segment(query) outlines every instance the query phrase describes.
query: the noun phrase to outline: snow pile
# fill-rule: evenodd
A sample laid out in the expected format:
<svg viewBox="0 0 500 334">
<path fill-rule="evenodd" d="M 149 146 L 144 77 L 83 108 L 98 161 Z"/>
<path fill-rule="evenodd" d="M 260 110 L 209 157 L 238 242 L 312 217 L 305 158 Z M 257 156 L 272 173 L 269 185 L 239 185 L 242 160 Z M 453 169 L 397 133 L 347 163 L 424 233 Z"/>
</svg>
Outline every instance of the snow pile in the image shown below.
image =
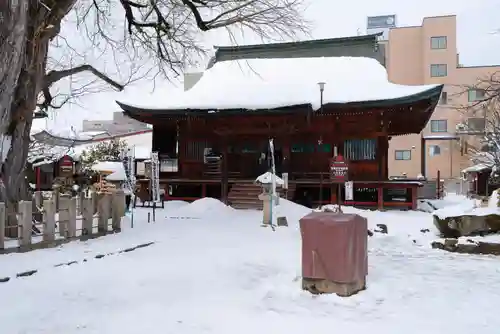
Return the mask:
<svg viewBox="0 0 500 334">
<path fill-rule="evenodd" d="M 272 183 L 273 175 L 276 185 L 284 185 L 284 183 L 283 179 L 282 179 L 276 175 L 270 172 L 266 172 L 258 177 L 255 181 L 255 182 L 263 184 L 270 184 Z"/>
<path fill-rule="evenodd" d="M 389 82 L 386 70 L 376 59 L 359 57 L 318 57 L 316 58 L 258 59 L 219 62 L 205 71 L 198 83 L 188 91 L 181 91 L 170 94 L 168 99 L 160 105 L 145 106 L 123 101 L 125 104 L 152 109 L 270 109 L 293 105 L 310 104 L 316 110 L 320 108 L 319 88 L 317 83 L 326 82 L 323 97 L 324 104 L 383 100 L 400 98 L 420 93 L 437 87 L 439 85 L 413 86 L 398 85 Z"/>
<path fill-rule="evenodd" d="M 198 217 L 205 216 L 209 217 L 212 215 L 218 215 L 234 211 L 234 209 L 226 205 L 217 199 L 206 197 L 197 200 L 189 204 L 182 206 L 177 210 L 174 211 L 174 214 L 179 215 L 194 216 Z"/>
<path fill-rule="evenodd" d="M 444 219 L 452 217 L 456 217 L 465 215 L 472 216 L 485 216 L 495 214 L 500 216 L 500 208 L 496 207 L 478 207 L 477 203 L 471 202 L 465 202 L 460 205 L 456 205 L 439 209 L 432 213 L 440 219 Z"/>
<path fill-rule="evenodd" d="M 287 220 L 297 221 L 301 218 L 310 213 L 311 213 L 311 209 L 288 200 L 281 198 L 279 200 L 279 204 L 275 207 L 276 217 L 283 217 L 283 216 L 287 218 Z"/>
<path fill-rule="evenodd" d="M 488 203 L 488 207 L 493 208 L 498 208 L 499 198 L 498 190 L 494 190 L 489 198 Z"/>
</svg>

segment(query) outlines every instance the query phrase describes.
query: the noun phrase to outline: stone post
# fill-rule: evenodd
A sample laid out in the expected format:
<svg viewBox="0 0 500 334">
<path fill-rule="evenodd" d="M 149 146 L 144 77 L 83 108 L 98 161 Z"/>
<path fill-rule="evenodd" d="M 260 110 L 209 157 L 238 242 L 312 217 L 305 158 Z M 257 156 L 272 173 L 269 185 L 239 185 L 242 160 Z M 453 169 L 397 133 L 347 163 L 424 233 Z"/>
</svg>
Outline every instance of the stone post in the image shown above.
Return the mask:
<svg viewBox="0 0 500 334">
<path fill-rule="evenodd" d="M 42 192 L 40 191 L 36 191 L 34 194 L 34 198 L 36 206 L 39 208 L 41 208 L 43 204 L 43 199 Z"/>
<path fill-rule="evenodd" d="M 21 201 L 18 206 L 19 208 L 19 220 L 18 224 L 19 232 L 19 247 L 29 247 L 32 242 L 32 201 Z"/>
<path fill-rule="evenodd" d="M 98 233 L 105 233 L 108 231 L 109 209 L 109 205 L 110 205 L 109 201 L 110 197 L 103 194 L 100 198 L 98 202 Z"/>
<path fill-rule="evenodd" d="M 59 207 L 60 191 L 59 187 L 55 187 L 52 193 L 53 198 L 55 201 L 55 208 L 56 212 L 59 212 Z"/>
<path fill-rule="evenodd" d="M 44 224 L 43 237 L 43 241 L 50 244 L 50 243 L 54 242 L 55 238 L 55 228 L 56 224 L 55 217 L 56 212 L 55 207 L 56 206 L 55 202 L 55 198 L 53 198 L 48 200 L 44 201 L 44 219 L 43 217 Z"/>
<path fill-rule="evenodd" d="M 88 197 L 87 197 L 83 199 L 83 203 L 82 226 L 82 237 L 86 238 L 90 237 L 93 233 L 93 223 L 94 211 L 93 202 L 92 198 Z"/>
<path fill-rule="evenodd" d="M 67 238 L 68 236 L 69 215 L 70 197 L 66 195 L 62 195 L 60 196 L 59 205 L 59 213 L 58 217 L 59 227 L 59 233 L 60 237 Z"/>
<path fill-rule="evenodd" d="M 67 238 L 72 238 L 76 237 L 77 221 L 77 199 L 78 198 L 74 197 L 69 200 L 68 215 Z"/>
<path fill-rule="evenodd" d="M 121 222 L 122 218 L 125 214 L 125 195 L 123 190 L 117 190 L 114 194 L 113 198 L 112 199 L 112 229 L 116 232 L 121 230 Z"/>
</svg>

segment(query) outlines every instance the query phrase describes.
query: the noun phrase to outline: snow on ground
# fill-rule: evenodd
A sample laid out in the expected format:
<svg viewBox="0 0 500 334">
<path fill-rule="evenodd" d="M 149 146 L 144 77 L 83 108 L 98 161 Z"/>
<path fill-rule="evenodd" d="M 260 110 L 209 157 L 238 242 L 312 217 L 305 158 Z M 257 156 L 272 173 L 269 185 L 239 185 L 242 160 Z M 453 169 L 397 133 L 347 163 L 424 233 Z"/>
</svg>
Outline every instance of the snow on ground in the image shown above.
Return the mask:
<svg viewBox="0 0 500 334">
<path fill-rule="evenodd" d="M 448 331 L 457 334 L 476 332 L 496 334 L 500 323 L 496 310 L 500 294 L 500 268 L 496 257 L 458 254 L 431 249 L 428 241 L 436 238 L 431 214 L 423 212 L 387 212 L 365 211 L 344 207 L 344 212 L 356 212 L 368 218 L 371 230 L 379 223 L 388 224 L 389 235 L 376 234 L 369 239 L 369 266 L 368 289 L 350 298 L 343 298 L 332 295 L 313 296 L 300 289 L 300 236 L 297 221 L 311 210 L 284 200 L 280 201 L 279 211 L 287 215 L 290 227 L 275 230 L 260 227 L 261 213 L 252 210 L 244 211 L 234 210 L 212 199 L 203 199 L 190 204 L 182 202 L 166 203 L 166 209 L 158 210 L 156 223 L 147 224 L 147 209 L 135 209 L 135 228 L 124 228 L 122 233 L 85 242 L 76 242 L 58 248 L 0 257 L 0 278 L 22 269 L 41 269 L 35 275 L 0 283 L 0 295 L 5 306 L 0 314 L 1 332 L 12 334 L 31 333 L 98 334 L 231 333 L 333 333 L 372 333 L 440 334 Z M 154 245 L 131 252 L 90 260 L 92 254 L 115 251 L 153 240 Z M 55 268 L 51 266 L 64 260 L 79 260 L 89 258 L 89 262 Z M 427 227 L 431 233 L 419 232 Z"/>
</svg>

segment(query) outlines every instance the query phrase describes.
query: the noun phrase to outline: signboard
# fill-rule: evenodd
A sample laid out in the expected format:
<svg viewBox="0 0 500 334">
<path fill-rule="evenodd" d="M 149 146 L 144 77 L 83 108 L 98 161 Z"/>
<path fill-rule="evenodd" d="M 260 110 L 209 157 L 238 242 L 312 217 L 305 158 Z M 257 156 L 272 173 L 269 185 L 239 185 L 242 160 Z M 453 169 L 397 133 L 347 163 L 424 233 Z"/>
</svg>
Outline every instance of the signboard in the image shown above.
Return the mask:
<svg viewBox="0 0 500 334">
<path fill-rule="evenodd" d="M 353 187 L 353 183 L 352 181 L 348 181 L 346 182 L 345 183 L 345 200 L 348 201 L 352 201 L 353 199 L 353 195 L 354 191 Z"/>
<path fill-rule="evenodd" d="M 159 174 L 160 170 L 159 161 L 159 157 L 158 152 L 152 152 L 151 157 L 151 187 L 152 201 L 155 202 L 160 202 L 160 195 Z"/>
<path fill-rule="evenodd" d="M 330 164 L 330 179 L 332 183 L 343 183 L 347 181 L 348 179 L 348 164 L 344 159 L 342 155 L 338 155 L 331 159 Z"/>
<path fill-rule="evenodd" d="M 382 33 L 382 36 L 379 37 L 380 40 L 389 40 L 389 33 L 390 29 L 396 27 L 396 15 L 384 15 L 382 16 L 373 16 L 367 18 L 367 34 L 375 34 Z"/>
<path fill-rule="evenodd" d="M 72 175 L 73 175 L 73 160 L 70 156 L 66 155 L 59 160 L 60 176 L 63 177 L 68 177 Z"/>
<path fill-rule="evenodd" d="M 396 15 L 391 15 L 373 16 L 367 17 L 367 29 L 382 28 L 392 28 L 396 27 Z"/>
</svg>

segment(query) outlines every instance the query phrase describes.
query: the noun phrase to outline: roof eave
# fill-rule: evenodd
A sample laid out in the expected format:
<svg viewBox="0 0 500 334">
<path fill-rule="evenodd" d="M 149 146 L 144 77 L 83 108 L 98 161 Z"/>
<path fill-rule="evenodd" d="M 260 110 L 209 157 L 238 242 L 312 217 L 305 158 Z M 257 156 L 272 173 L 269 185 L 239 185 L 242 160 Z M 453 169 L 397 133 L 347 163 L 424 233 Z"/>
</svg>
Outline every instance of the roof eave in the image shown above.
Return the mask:
<svg viewBox="0 0 500 334">
<path fill-rule="evenodd" d="M 310 104 L 293 105 L 270 109 L 259 109 L 251 110 L 239 108 L 217 109 L 218 108 L 196 109 L 150 109 L 132 106 L 119 101 L 115 101 L 122 109 L 125 115 L 135 119 L 138 117 L 155 116 L 171 117 L 176 116 L 207 116 L 205 117 L 224 115 L 236 115 L 245 112 L 250 112 L 253 114 L 258 114 L 270 112 L 284 114 L 290 114 L 300 112 L 306 113 L 313 108 Z M 421 92 L 403 97 L 391 99 L 340 103 L 330 103 L 323 105 L 326 107 L 333 107 L 337 106 L 348 107 L 384 107 L 415 103 L 427 99 L 438 100 L 444 85 L 439 85 Z"/>
<path fill-rule="evenodd" d="M 318 46 L 325 45 L 323 46 L 332 45 L 352 45 L 360 43 L 372 42 L 377 43 L 378 41 L 378 37 L 382 35 L 382 33 L 378 33 L 374 34 L 365 35 L 357 36 L 350 36 L 344 37 L 323 39 L 289 42 L 273 43 L 248 45 L 236 46 L 216 46 L 212 47 L 217 51 L 234 51 L 267 50 L 273 50 L 286 48 L 290 47 L 305 46 L 313 45 Z"/>
</svg>

